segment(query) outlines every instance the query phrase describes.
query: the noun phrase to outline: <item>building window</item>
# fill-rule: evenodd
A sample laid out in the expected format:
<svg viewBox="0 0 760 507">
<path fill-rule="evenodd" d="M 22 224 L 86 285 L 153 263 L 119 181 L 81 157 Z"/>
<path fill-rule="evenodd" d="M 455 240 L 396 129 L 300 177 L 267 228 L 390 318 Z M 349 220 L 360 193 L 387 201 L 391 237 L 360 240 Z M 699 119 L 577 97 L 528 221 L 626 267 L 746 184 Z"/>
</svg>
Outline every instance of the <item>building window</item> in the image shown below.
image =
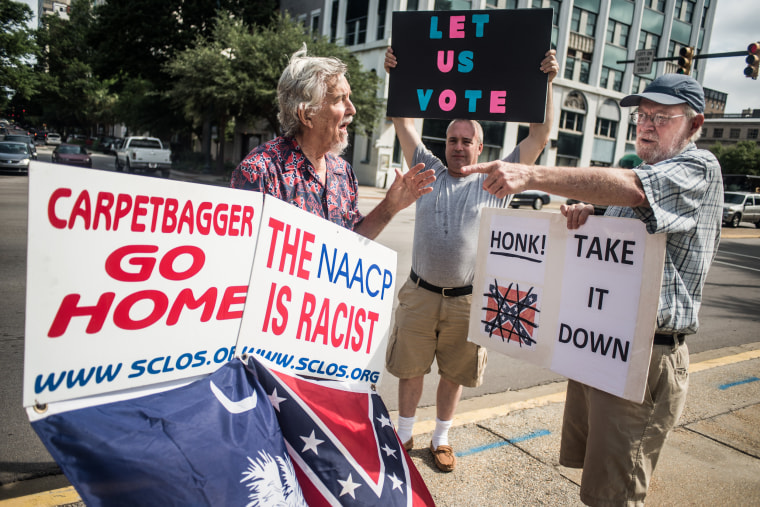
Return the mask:
<svg viewBox="0 0 760 507">
<path fill-rule="evenodd" d="M 619 71 L 612 69 L 608 67 L 603 67 L 601 77 L 600 86 L 607 89 L 611 89 L 617 91 L 622 91 L 622 85 L 623 73 Z"/>
<path fill-rule="evenodd" d="M 317 11 L 313 11 L 311 15 L 311 32 L 317 34 L 315 33 L 320 33 L 319 32 L 320 13 L 318 9 Z"/>
<path fill-rule="evenodd" d="M 616 138 L 617 126 L 618 122 L 613 120 L 602 118 L 597 118 L 595 130 L 595 135 L 600 137 L 611 138 Z"/>
<path fill-rule="evenodd" d="M 692 23 L 693 16 L 695 8 L 695 3 L 689 0 L 676 0 L 675 5 L 674 17 L 684 22 L 688 23 Z"/>
<path fill-rule="evenodd" d="M 562 110 L 559 126 L 560 129 L 570 130 L 579 132 L 583 132 L 583 125 L 585 116 L 584 114 L 568 111 Z"/>
<path fill-rule="evenodd" d="M 738 128 L 731 128 L 729 134 L 730 139 L 739 139 L 740 137 L 740 129 Z"/>
<path fill-rule="evenodd" d="M 629 38 L 630 26 L 626 24 L 610 19 L 608 23 L 607 32 L 607 42 L 618 46 L 627 47 Z"/>
<path fill-rule="evenodd" d="M 591 54 L 571 49 L 569 49 L 567 54 L 564 77 L 571 80 L 577 80 L 588 85 L 591 65 Z"/>
<path fill-rule="evenodd" d="M 574 32 L 586 35 L 590 37 L 594 37 L 596 26 L 597 15 L 594 13 L 575 7 L 574 6 L 572 14 L 570 29 Z"/>
<path fill-rule="evenodd" d="M 655 34 L 649 33 L 641 30 L 639 41 L 638 49 L 654 49 L 656 54 L 659 47 L 660 40 L 660 36 Z"/>
<path fill-rule="evenodd" d="M 629 141 L 635 141 L 637 136 L 636 131 L 637 125 L 633 123 L 629 123 L 627 131 L 627 135 L 626 140 Z"/>
<path fill-rule="evenodd" d="M 749 128 L 747 132 L 747 139 L 758 139 L 759 129 L 755 128 Z"/>
<path fill-rule="evenodd" d="M 665 4 L 665 0 L 645 0 L 645 6 L 656 11 L 660 12 L 664 12 Z"/>
<path fill-rule="evenodd" d="M 419 9 L 418 0 L 407 0 L 407 11 L 416 11 Z"/>
<path fill-rule="evenodd" d="M 713 133 L 713 137 L 717 139 L 719 139 L 723 137 L 723 128 L 714 128 Z"/>
<path fill-rule="evenodd" d="M 387 0 L 378 0 L 377 19 L 377 28 L 376 39 L 381 40 L 385 38 L 385 28 L 387 8 Z"/>
<path fill-rule="evenodd" d="M 440 10 L 444 11 L 453 10 L 468 10 L 472 9 L 472 2 L 469 0 L 436 0 L 435 3 L 434 10 L 438 11 Z"/>
<path fill-rule="evenodd" d="M 332 4 L 330 26 L 330 38 L 331 42 L 335 43 L 337 36 L 337 31 L 339 8 L 339 0 L 334 0 Z"/>
<path fill-rule="evenodd" d="M 345 45 L 350 46 L 365 43 L 367 27 L 369 0 L 353 0 L 347 3 L 345 29 Z"/>
</svg>

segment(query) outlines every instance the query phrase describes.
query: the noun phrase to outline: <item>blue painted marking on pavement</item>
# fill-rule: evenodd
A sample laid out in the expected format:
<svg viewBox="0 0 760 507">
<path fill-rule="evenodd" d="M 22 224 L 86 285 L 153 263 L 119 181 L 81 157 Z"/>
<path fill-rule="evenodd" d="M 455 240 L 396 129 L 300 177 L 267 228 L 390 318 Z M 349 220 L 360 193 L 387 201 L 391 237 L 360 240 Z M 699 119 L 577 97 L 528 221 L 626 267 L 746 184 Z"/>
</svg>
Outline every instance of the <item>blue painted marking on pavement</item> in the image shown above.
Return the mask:
<svg viewBox="0 0 760 507">
<path fill-rule="evenodd" d="M 496 448 L 507 445 L 514 444 L 550 434 L 550 431 L 543 429 L 512 439 L 477 447 L 471 449 L 456 453 L 456 456 L 461 457 Z"/>
<path fill-rule="evenodd" d="M 751 377 L 740 381 L 724 384 L 719 386 L 719 389 L 724 390 L 728 389 L 728 388 L 756 381 L 760 381 L 760 378 L 755 377 Z"/>
</svg>

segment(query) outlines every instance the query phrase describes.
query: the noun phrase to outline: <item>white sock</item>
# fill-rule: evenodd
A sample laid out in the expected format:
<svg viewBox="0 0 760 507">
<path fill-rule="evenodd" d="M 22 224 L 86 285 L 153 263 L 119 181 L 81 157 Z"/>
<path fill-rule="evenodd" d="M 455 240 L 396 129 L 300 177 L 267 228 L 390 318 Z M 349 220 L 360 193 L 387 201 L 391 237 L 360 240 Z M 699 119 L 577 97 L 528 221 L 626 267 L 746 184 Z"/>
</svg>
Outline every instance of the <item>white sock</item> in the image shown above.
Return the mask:
<svg viewBox="0 0 760 507">
<path fill-rule="evenodd" d="M 408 417 L 403 417 L 399 416 L 397 426 L 397 433 L 402 444 L 407 442 L 412 437 L 413 431 L 413 426 L 415 422 L 416 416 Z"/>
<path fill-rule="evenodd" d="M 453 420 L 442 421 L 436 417 L 435 423 L 436 422 L 435 428 L 432 439 L 432 445 L 435 450 L 442 445 L 449 445 L 448 436 L 448 432 L 452 424 Z"/>
</svg>

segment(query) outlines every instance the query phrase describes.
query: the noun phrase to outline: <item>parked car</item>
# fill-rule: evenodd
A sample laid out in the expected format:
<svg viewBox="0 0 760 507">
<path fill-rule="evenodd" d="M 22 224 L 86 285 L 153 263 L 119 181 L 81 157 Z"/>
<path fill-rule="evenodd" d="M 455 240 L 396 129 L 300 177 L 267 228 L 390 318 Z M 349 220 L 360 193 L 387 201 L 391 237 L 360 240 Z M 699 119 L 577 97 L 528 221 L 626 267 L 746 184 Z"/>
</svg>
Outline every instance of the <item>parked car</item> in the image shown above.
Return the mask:
<svg viewBox="0 0 760 507">
<path fill-rule="evenodd" d="M 723 223 L 735 228 L 739 226 L 742 221 L 754 223 L 756 228 L 760 228 L 760 194 L 744 192 L 724 192 L 723 219 Z"/>
<path fill-rule="evenodd" d="M 92 167 L 92 160 L 88 152 L 84 146 L 68 144 L 60 144 L 54 150 L 52 156 L 52 162 L 57 163 L 75 166 Z"/>
<path fill-rule="evenodd" d="M 549 194 L 541 191 L 529 190 L 514 195 L 510 203 L 511 208 L 518 208 L 522 205 L 531 205 L 536 210 L 540 210 L 545 204 L 549 204 L 551 200 Z"/>
<path fill-rule="evenodd" d="M 115 167 L 116 171 L 121 171 L 132 172 L 141 171 L 160 172 L 164 178 L 169 178 L 172 164 L 171 154 L 171 150 L 164 147 L 162 143 L 158 138 L 150 137 L 127 137 L 122 144 L 116 151 Z"/>
<path fill-rule="evenodd" d="M 24 142 L 8 141 L 0 141 L 0 170 L 5 172 L 28 173 L 28 169 L 31 158 L 32 159 L 28 144 Z"/>
<path fill-rule="evenodd" d="M 46 144 L 49 145 L 59 145 L 62 143 L 62 139 L 60 134 L 56 133 L 48 133 L 46 139 Z"/>
<path fill-rule="evenodd" d="M 35 143 L 33 137 L 25 133 L 21 133 L 13 132 L 15 133 L 10 133 L 5 136 L 4 141 L 22 142 L 26 143 L 29 147 L 29 151 L 31 156 L 33 160 L 37 160 L 37 152 Z"/>
<path fill-rule="evenodd" d="M 603 216 L 605 213 L 608 206 L 606 205 L 602 205 L 592 204 L 594 208 L 594 215 L 597 216 Z M 580 203 L 581 201 L 574 199 L 570 199 L 569 197 L 566 201 L 566 204 L 569 205 Z"/>
</svg>

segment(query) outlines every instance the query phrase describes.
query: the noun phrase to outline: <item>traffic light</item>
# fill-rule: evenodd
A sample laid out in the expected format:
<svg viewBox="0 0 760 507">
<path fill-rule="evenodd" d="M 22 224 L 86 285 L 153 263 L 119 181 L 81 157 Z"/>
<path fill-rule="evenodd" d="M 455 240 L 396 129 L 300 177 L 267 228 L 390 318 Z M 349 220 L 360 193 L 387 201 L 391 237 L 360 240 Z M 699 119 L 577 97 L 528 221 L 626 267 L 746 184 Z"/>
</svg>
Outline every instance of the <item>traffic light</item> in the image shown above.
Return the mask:
<svg viewBox="0 0 760 507">
<path fill-rule="evenodd" d="M 749 44 L 747 49 L 748 55 L 745 60 L 748 65 L 744 70 L 744 76 L 757 80 L 758 76 L 758 71 L 760 64 L 760 41 Z"/>
<path fill-rule="evenodd" d="M 694 55 L 694 47 L 682 47 L 680 50 L 680 56 L 678 59 L 678 65 L 679 67 L 677 71 L 678 74 L 682 74 L 689 75 L 691 72 L 692 62 Z"/>
</svg>

